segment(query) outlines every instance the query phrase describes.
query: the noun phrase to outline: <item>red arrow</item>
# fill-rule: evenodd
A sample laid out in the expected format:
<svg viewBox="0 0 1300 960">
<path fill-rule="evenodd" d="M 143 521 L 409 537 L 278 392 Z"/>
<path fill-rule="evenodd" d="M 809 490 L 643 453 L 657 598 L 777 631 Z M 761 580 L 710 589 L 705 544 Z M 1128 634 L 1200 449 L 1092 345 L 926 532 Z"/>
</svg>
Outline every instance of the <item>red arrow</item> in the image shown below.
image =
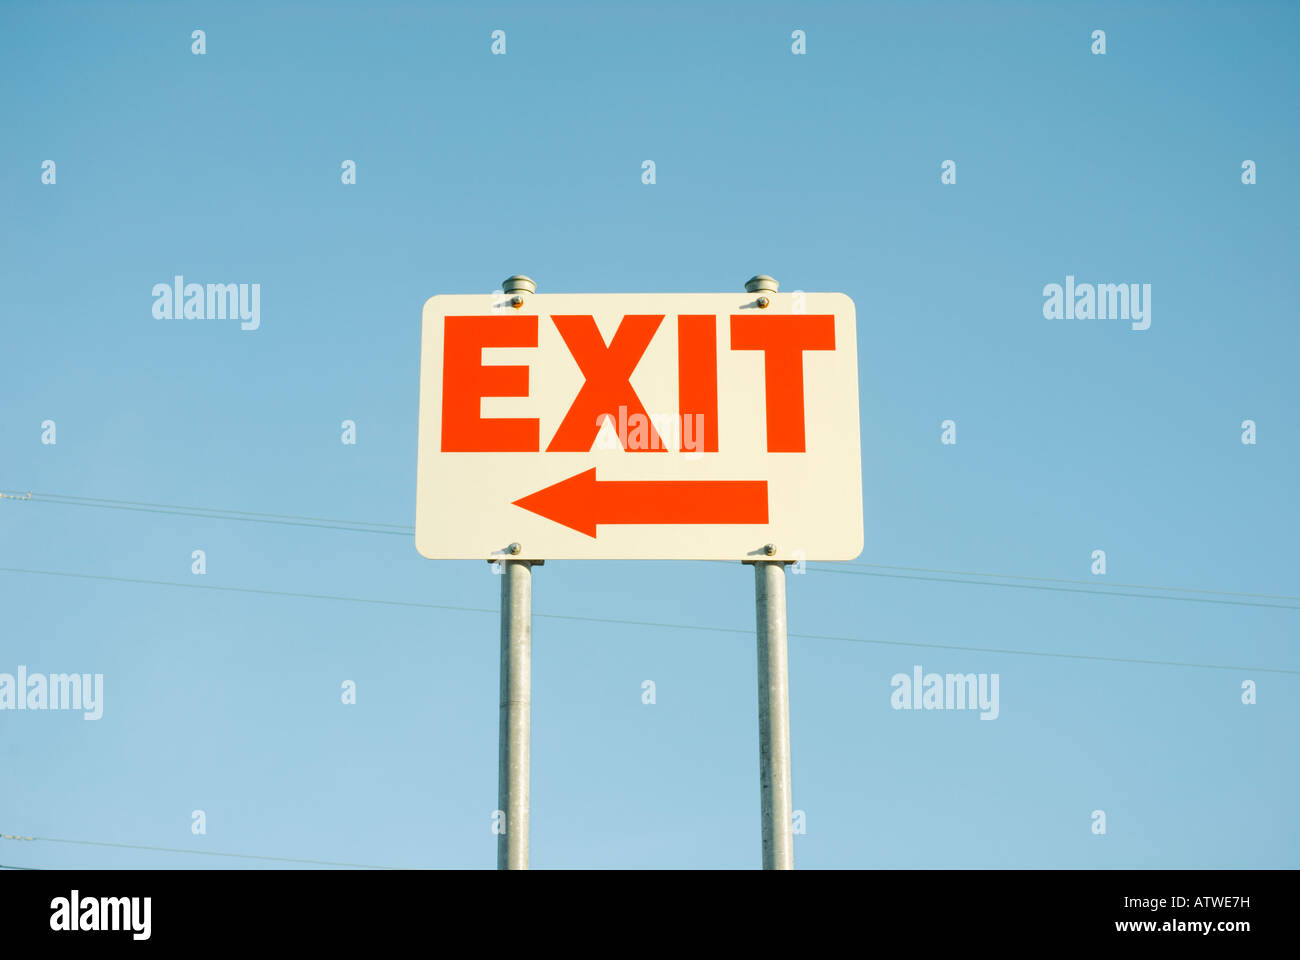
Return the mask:
<svg viewBox="0 0 1300 960">
<path fill-rule="evenodd" d="M 518 506 L 596 539 L 598 524 L 764 524 L 768 522 L 767 481 L 597 481 L 595 467 L 513 502 Z"/>
</svg>

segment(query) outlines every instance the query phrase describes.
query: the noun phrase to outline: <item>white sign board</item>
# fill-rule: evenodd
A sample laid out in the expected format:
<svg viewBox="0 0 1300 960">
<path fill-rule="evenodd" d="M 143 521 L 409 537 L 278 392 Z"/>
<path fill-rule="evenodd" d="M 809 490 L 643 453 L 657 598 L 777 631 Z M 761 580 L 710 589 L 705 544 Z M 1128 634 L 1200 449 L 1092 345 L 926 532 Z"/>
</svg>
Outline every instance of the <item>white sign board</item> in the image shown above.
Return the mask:
<svg viewBox="0 0 1300 960">
<path fill-rule="evenodd" d="M 434 296 L 424 304 L 420 392 L 416 548 L 432 559 L 567 558 L 849 560 L 861 553 L 863 536 L 855 309 L 847 295 L 797 292 L 760 294 L 511 294 Z"/>
</svg>

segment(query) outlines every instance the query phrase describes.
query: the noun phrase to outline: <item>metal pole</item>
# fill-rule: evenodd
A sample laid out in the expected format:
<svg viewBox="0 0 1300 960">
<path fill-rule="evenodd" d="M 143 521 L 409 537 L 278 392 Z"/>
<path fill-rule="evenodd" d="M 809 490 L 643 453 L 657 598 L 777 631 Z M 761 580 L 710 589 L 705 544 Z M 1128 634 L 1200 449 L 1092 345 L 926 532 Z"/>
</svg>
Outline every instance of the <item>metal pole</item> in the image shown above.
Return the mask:
<svg viewBox="0 0 1300 960">
<path fill-rule="evenodd" d="M 760 760 L 760 779 L 763 870 L 790 870 L 794 868 L 793 850 L 789 709 L 789 693 L 785 574 L 783 561 L 754 561 L 756 594 Z"/>
<path fill-rule="evenodd" d="M 531 562 L 527 560 L 503 560 L 501 591 L 499 748 L 499 775 L 498 808 L 505 813 L 505 832 L 497 837 L 497 869 L 529 869 L 529 807 L 531 659 Z"/>
<path fill-rule="evenodd" d="M 756 597 L 762 858 L 763 870 L 790 870 L 794 869 L 790 748 L 789 703 L 785 560 L 745 561 L 754 565 Z M 760 309 L 767 309 L 779 285 L 770 275 L 758 274 L 745 282 L 746 292 L 758 294 L 756 302 Z M 778 550 L 770 542 L 764 546 L 763 553 L 772 557 Z"/>
<path fill-rule="evenodd" d="M 529 868 L 529 819 L 531 692 L 531 567 L 544 561 L 502 559 L 501 593 L 499 735 L 498 808 L 505 816 L 504 832 L 497 836 L 497 869 L 502 870 L 524 870 Z M 514 275 L 503 281 L 503 293 L 511 297 L 510 303 L 517 309 L 523 304 L 525 296 L 536 292 L 536 283 L 525 275 Z M 518 554 L 521 548 L 518 543 L 510 543 L 507 554 Z"/>
</svg>

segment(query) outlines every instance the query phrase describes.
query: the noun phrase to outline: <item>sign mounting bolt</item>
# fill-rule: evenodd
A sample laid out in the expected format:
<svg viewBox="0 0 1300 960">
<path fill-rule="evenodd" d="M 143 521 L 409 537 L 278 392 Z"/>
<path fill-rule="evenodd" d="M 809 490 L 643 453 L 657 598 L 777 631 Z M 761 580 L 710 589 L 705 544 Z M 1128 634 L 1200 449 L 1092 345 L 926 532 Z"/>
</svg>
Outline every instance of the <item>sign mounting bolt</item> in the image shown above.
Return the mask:
<svg viewBox="0 0 1300 960">
<path fill-rule="evenodd" d="M 778 283 L 772 276 L 759 274 L 752 277 L 745 283 L 745 292 L 761 294 L 756 301 L 757 305 L 764 310 L 770 305 L 770 298 L 764 294 L 778 292 Z"/>
<path fill-rule="evenodd" d="M 763 548 L 764 555 L 773 556 L 777 551 L 776 545 L 772 543 L 768 543 Z"/>
<path fill-rule="evenodd" d="M 512 555 L 518 555 L 521 551 L 521 545 L 517 542 L 513 542 L 507 547 L 507 552 Z"/>
<path fill-rule="evenodd" d="M 536 283 L 530 278 L 524 275 L 513 275 L 502 282 L 502 291 L 506 294 L 513 294 L 510 300 L 510 305 L 517 310 L 521 308 L 524 303 L 524 294 L 536 293 Z"/>
</svg>

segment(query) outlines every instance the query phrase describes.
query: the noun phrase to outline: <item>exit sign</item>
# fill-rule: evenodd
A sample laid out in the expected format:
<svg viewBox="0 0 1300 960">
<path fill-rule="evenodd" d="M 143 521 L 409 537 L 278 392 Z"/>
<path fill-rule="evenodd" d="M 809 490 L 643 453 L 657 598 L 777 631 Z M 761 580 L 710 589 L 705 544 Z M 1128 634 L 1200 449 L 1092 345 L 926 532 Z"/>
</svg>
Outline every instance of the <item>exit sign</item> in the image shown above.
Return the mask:
<svg viewBox="0 0 1300 960">
<path fill-rule="evenodd" d="M 843 293 L 762 293 L 758 294 L 544 294 L 438 295 L 424 304 L 420 392 L 416 547 L 428 558 L 572 558 L 848 560 L 862 552 L 863 534 L 855 308 Z"/>
</svg>

